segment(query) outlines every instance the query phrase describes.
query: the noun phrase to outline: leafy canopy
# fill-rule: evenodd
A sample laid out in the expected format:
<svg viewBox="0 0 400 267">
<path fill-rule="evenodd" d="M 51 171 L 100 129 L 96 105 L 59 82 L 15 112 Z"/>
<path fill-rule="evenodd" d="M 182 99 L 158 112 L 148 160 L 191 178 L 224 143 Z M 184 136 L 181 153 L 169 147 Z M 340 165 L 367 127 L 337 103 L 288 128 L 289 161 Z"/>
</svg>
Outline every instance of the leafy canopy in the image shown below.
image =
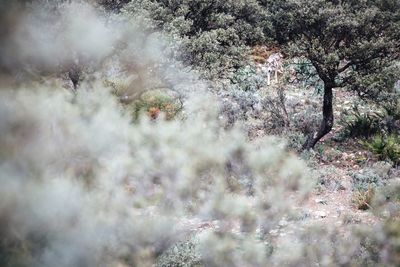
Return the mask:
<svg viewBox="0 0 400 267">
<path fill-rule="evenodd" d="M 124 9 L 125 13 L 134 16 L 143 16 L 150 19 L 150 24 L 154 25 L 155 29 L 170 33 L 183 44 L 182 61 L 203 71 L 208 78 L 219 77 L 228 70 L 238 68 L 245 61 L 247 54 L 247 46 L 258 44 L 265 42 L 271 31 L 271 27 L 267 9 L 261 6 L 258 0 L 137 0 L 129 3 Z"/>
<path fill-rule="evenodd" d="M 364 95 L 374 96 L 377 91 L 393 86 L 395 79 L 393 63 L 400 56 L 400 0 L 318 0 L 314 1 L 304 0 L 296 0 L 280 1 L 264 0 L 263 3 L 268 7 L 273 15 L 272 22 L 274 26 L 276 40 L 286 48 L 286 52 L 293 56 L 305 57 L 312 63 L 321 79 L 333 87 L 341 87 L 348 86 Z"/>
</svg>

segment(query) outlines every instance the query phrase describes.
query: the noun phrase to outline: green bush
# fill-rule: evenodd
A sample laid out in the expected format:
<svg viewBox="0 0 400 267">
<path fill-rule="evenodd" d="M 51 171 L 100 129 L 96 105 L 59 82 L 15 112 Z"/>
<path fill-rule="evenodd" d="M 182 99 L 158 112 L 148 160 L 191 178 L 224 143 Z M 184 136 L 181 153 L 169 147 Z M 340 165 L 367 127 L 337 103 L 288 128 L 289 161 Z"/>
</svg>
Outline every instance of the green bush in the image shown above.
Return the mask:
<svg viewBox="0 0 400 267">
<path fill-rule="evenodd" d="M 183 51 L 181 58 L 186 64 L 196 67 L 200 71 L 202 75 L 208 78 L 217 78 L 225 76 L 229 74 L 229 72 L 245 66 L 246 58 L 249 52 L 247 48 L 240 39 L 233 29 L 215 29 L 200 33 L 195 37 L 188 39 L 184 42 Z"/>
<path fill-rule="evenodd" d="M 400 137 L 396 135 L 387 135 L 389 136 L 381 135 L 375 135 L 371 140 L 362 142 L 366 148 L 372 152 L 377 155 L 380 160 L 390 160 L 396 164 L 398 164 L 400 160 Z"/>
<path fill-rule="evenodd" d="M 97 0 L 98 3 L 106 9 L 112 11 L 118 11 L 126 4 L 130 2 L 130 0 Z"/>
<path fill-rule="evenodd" d="M 177 93 L 169 89 L 165 88 L 156 89 L 147 91 L 141 94 L 140 98 L 135 100 L 131 103 L 129 105 L 128 109 L 130 109 L 132 113 L 134 120 L 137 120 L 142 113 L 146 113 L 150 118 L 155 119 L 162 113 L 164 113 L 166 119 L 173 119 L 178 113 L 182 108 L 182 104 Z"/>
<path fill-rule="evenodd" d="M 241 67 L 246 59 L 247 50 L 246 46 L 262 43 L 270 36 L 271 26 L 269 22 L 267 9 L 261 7 L 257 0 L 201 0 L 180 0 L 174 1 L 152 0 L 137 0 L 130 3 L 124 7 L 124 14 L 131 17 L 142 16 L 146 17 L 155 28 L 168 33 L 175 38 L 182 44 L 183 50 L 181 54 L 181 60 L 187 64 L 195 67 L 201 71 L 205 77 L 218 77 L 233 69 Z"/>
<path fill-rule="evenodd" d="M 293 71 L 291 76 L 287 77 L 288 82 L 296 85 L 305 89 L 315 88 L 315 93 L 319 94 L 323 92 L 323 83 L 321 79 L 316 75 L 316 70 L 310 61 L 304 58 L 300 57 L 301 58 L 297 58 L 289 59 L 287 64 Z"/>
<path fill-rule="evenodd" d="M 354 137 L 361 137 L 368 138 L 379 133 L 381 129 L 380 124 L 382 118 L 379 114 L 371 112 L 367 112 L 363 113 L 359 111 L 359 109 L 355 107 L 349 117 L 342 119 L 342 123 L 344 126 L 344 136 L 353 138 Z"/>
<path fill-rule="evenodd" d="M 266 82 L 266 79 L 262 76 L 257 73 L 257 68 L 253 65 L 248 65 L 240 68 L 232 74 L 230 78 L 230 82 L 232 83 L 232 86 L 240 90 L 247 91 L 253 91 L 253 92 L 258 90 L 264 86 Z"/>
<path fill-rule="evenodd" d="M 385 111 L 384 125 L 387 132 L 391 134 L 399 134 L 400 136 L 400 93 L 395 93 L 397 94 L 389 94 L 387 98 L 382 102 L 382 107 Z"/>
</svg>

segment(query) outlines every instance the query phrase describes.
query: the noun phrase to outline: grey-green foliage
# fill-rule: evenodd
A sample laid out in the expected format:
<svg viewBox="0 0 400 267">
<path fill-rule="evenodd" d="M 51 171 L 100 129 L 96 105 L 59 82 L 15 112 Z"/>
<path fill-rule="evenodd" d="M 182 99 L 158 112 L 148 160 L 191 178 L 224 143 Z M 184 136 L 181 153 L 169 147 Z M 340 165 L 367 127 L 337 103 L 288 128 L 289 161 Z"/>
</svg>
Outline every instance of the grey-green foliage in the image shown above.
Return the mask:
<svg viewBox="0 0 400 267">
<path fill-rule="evenodd" d="M 199 234 L 200 260 L 211 266 L 355 266 L 360 244 L 356 238 L 338 239 L 338 232 L 329 233 L 323 227 L 320 231 L 296 232 L 272 251 L 266 249 L 265 243 L 273 239 L 271 232 L 279 226 L 279 221 L 308 194 L 310 187 L 305 165 L 268 136 L 249 143 L 245 135 L 238 127 L 227 131 L 221 127 L 214 109 L 217 105 L 197 83 L 182 83 L 177 71 L 168 76 L 176 87 L 183 87 L 192 94 L 184 99 L 185 120 L 149 120 L 144 117 L 134 124 L 113 95 L 101 85 L 104 77 L 101 70 L 94 71 L 93 80 L 84 82 L 76 94 L 63 89 L 59 82 L 44 79 L 43 83 L 26 81 L 23 88 L 1 85 L 0 96 L 0 266 L 153 266 L 156 256 L 166 253 L 173 244 L 178 244 L 177 261 L 168 260 L 169 266 L 197 260 L 190 245 L 179 246 L 191 230 Z M 122 58 L 131 66 L 146 61 L 161 63 L 156 49 L 142 50 L 143 43 L 151 49 L 154 44 L 137 31 L 128 31 L 130 49 L 113 56 L 113 67 Z M 387 266 L 394 258 L 396 236 L 392 231 L 383 237 L 390 241 L 375 257 L 382 266 Z M 207 227 L 202 232 L 199 225 L 186 225 L 185 220 L 214 223 L 219 227 Z M 73 13 L 79 30 L 88 18 L 85 12 Z M 90 44 L 104 43 L 104 38 L 92 37 Z M 157 73 L 152 72 L 152 76 L 143 75 L 143 79 L 156 79 Z M 87 45 L 85 38 L 78 38 L 79 44 Z M 143 86 L 139 80 L 133 80 L 132 85 Z M 94 30 L 103 24 L 94 23 Z M 54 54 L 44 53 L 48 58 Z M 84 8 L 78 4 L 78 11 Z"/>
<path fill-rule="evenodd" d="M 400 137 L 396 135 L 392 134 L 393 135 L 387 135 L 379 134 L 374 136 L 371 140 L 364 141 L 363 143 L 365 147 L 376 155 L 381 160 L 389 160 L 397 164 L 400 162 Z"/>
<path fill-rule="evenodd" d="M 384 185 L 389 178 L 391 177 L 390 172 L 391 164 L 386 162 L 377 162 L 371 166 L 363 169 L 357 172 L 350 172 L 350 176 L 352 177 L 353 187 L 354 190 L 364 191 L 371 187 L 376 187 Z"/>
<path fill-rule="evenodd" d="M 287 78 L 287 82 L 305 89 L 314 88 L 316 93 L 320 94 L 323 90 L 323 84 L 321 80 L 317 75 L 316 70 L 313 66 L 310 61 L 305 58 L 299 57 L 301 58 L 294 58 L 288 61 L 287 65 L 293 69 L 294 73 L 292 73 L 292 76 Z"/>
<path fill-rule="evenodd" d="M 247 65 L 238 69 L 233 73 L 232 74 L 230 78 L 229 78 L 233 88 L 245 91 L 250 91 L 255 92 L 261 89 L 266 83 L 266 78 L 261 75 L 257 72 L 257 70 L 256 66 L 252 65 Z"/>
<path fill-rule="evenodd" d="M 226 1 L 220 0 L 177 0 L 173 1 L 155 0 L 139 0 L 133 1 L 124 8 L 125 14 L 145 16 L 150 19 L 155 28 L 163 30 L 182 40 L 183 50 L 181 56 L 183 61 L 201 69 L 206 76 L 211 77 L 221 76 L 227 70 L 241 66 L 246 56 L 246 46 L 263 42 L 267 39 L 270 29 L 267 10 L 259 5 L 257 0 L 230 0 Z"/>
<path fill-rule="evenodd" d="M 303 57 L 309 60 L 315 69 L 317 74 L 324 84 L 324 95 L 323 118 L 319 130 L 311 135 L 304 146 L 305 149 L 313 148 L 318 141 L 332 129 L 334 118 L 332 103 L 333 96 L 332 89 L 339 87 L 347 87 L 358 92 L 361 96 L 375 97 L 381 91 L 393 90 L 394 85 L 398 71 L 398 66 L 394 64 L 400 54 L 400 47 L 398 41 L 400 37 L 400 2 L 395 0 L 379 0 L 363 1 L 345 0 L 341 1 L 333 0 L 291 0 L 287 1 L 261 0 L 270 11 L 275 32 L 275 38 L 283 47 L 286 53 L 291 56 Z"/>
<path fill-rule="evenodd" d="M 323 82 L 331 82 L 339 87 L 351 84 L 361 86 L 361 80 L 367 83 L 367 78 L 377 78 L 383 82 L 383 72 L 392 65 L 394 59 L 398 57 L 399 50 L 398 41 L 400 34 L 400 3 L 396 1 L 379 0 L 369 1 L 357 1 L 347 0 L 343 1 L 329 0 L 319 0 L 315 1 L 301 0 L 278 1 L 264 0 L 264 4 L 270 9 L 275 32 L 275 37 L 278 42 L 286 45 L 286 51 L 292 55 L 303 56 L 310 60 Z M 394 76 L 391 80 L 386 76 L 387 80 L 384 84 L 394 83 Z M 378 78 L 370 75 L 379 75 Z M 367 89 L 366 87 L 360 88 L 353 89 Z M 370 80 L 368 85 L 373 85 Z"/>
<path fill-rule="evenodd" d="M 250 144 L 239 129 L 225 130 L 219 126 L 216 113 L 209 107 L 216 105 L 205 93 L 186 99 L 186 120 L 150 121 L 144 117 L 133 125 L 112 95 L 97 82 L 94 86 L 86 85 L 75 94 L 58 87 L 33 86 L 29 89 L 1 90 L 0 125 L 1 137 L 0 164 L 0 219 L 2 238 L 0 252 L 10 256 L 0 259 L 0 266 L 14 266 L 19 262 L 24 266 L 114 266 L 124 262 L 130 266 L 151 266 L 155 259 L 192 229 L 184 219 L 194 219 L 207 222 L 217 221 L 220 228 L 207 228 L 200 239 L 201 251 L 208 263 L 218 266 L 230 256 L 234 266 L 251 265 L 255 262 L 264 266 L 268 261 L 262 241 L 255 237 L 260 228 L 264 229 L 266 239 L 270 230 L 276 227 L 282 215 L 291 209 L 283 192 L 293 192 L 293 199 L 302 199 L 310 188 L 303 163 L 288 153 L 273 140 L 267 137 Z M 231 232 L 237 225 L 237 235 Z M 200 227 L 194 225 L 196 232 Z"/>
<path fill-rule="evenodd" d="M 387 133 L 400 135 L 400 91 L 396 91 L 396 92 L 383 95 L 381 101 L 381 106 L 384 110 L 385 111 L 384 116 L 382 123 L 383 128 Z M 400 81 L 398 81 L 396 86 L 400 86 Z M 394 90 L 398 90 L 400 89 L 396 89 Z"/>
<path fill-rule="evenodd" d="M 179 242 L 175 244 L 161 255 L 157 259 L 155 267 L 203 267 L 204 265 L 201 260 L 201 256 L 198 250 L 198 241 L 195 237 L 194 238 Z"/>
<path fill-rule="evenodd" d="M 123 6 L 129 2 L 131 1 L 129 0 L 99 0 L 95 1 L 97 2 L 102 6 L 108 10 L 113 11 L 119 11 Z"/>
</svg>

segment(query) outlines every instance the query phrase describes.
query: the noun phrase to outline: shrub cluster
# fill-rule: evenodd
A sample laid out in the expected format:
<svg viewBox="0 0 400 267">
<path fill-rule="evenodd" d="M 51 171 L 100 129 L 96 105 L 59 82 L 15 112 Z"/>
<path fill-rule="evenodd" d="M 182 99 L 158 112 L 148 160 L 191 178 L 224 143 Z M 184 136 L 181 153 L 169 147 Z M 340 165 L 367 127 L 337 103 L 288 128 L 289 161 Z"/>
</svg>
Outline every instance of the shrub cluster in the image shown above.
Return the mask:
<svg viewBox="0 0 400 267">
<path fill-rule="evenodd" d="M 168 1 L 148 0 L 133 1 L 124 7 L 124 13 L 128 16 L 146 16 L 156 29 L 165 31 L 182 43 L 181 60 L 186 63 L 199 69 L 203 75 L 210 78 L 223 76 L 230 70 L 240 68 L 246 60 L 248 54 L 247 46 L 261 43 L 267 39 L 271 28 L 268 18 L 268 11 L 255 0 L 234 0 L 230 1 L 214 0 L 195 1 L 191 0 Z"/>
<path fill-rule="evenodd" d="M 208 230 L 201 240 L 201 244 L 205 244 L 202 254 L 208 262 L 221 263 L 223 255 L 232 255 L 232 266 L 239 266 L 257 260 L 257 265 L 267 261 L 262 242 L 290 207 L 282 192 L 293 192 L 300 200 L 308 190 L 303 164 L 293 156 L 288 155 L 268 138 L 255 144 L 248 143 L 239 130 L 223 131 L 212 118 L 217 118 L 193 102 L 185 120 L 151 121 L 145 117 L 133 125 L 121 109 L 115 98 L 97 85 L 95 90 L 82 87 L 75 96 L 71 92 L 42 87 L 34 89 L 2 92 L 1 142 L 2 146 L 1 161 L 1 220 L 3 241 L 0 249 L 8 256 L 2 259 L 2 266 L 12 266 L 18 262 L 23 262 L 23 266 L 52 266 L 97 265 L 101 263 L 109 266 L 118 261 L 137 266 L 150 264 L 189 229 L 181 220 L 188 218 L 197 218 L 206 221 L 218 221 L 219 230 Z M 240 235 L 232 235 L 231 226 L 238 224 Z M 261 228 L 264 234 L 261 240 L 256 238 L 256 234 Z M 244 253 L 236 248 L 258 248 Z M 256 253 L 256 259 L 246 253 Z M 200 103 L 211 103 L 205 99 Z"/>
<path fill-rule="evenodd" d="M 380 160 L 389 160 L 396 164 L 398 164 L 400 160 L 400 137 L 396 135 L 388 135 L 388 136 L 380 134 L 375 136 L 369 141 L 364 141 L 363 143 L 367 149 L 368 149 L 372 152 L 377 155 Z"/>
</svg>

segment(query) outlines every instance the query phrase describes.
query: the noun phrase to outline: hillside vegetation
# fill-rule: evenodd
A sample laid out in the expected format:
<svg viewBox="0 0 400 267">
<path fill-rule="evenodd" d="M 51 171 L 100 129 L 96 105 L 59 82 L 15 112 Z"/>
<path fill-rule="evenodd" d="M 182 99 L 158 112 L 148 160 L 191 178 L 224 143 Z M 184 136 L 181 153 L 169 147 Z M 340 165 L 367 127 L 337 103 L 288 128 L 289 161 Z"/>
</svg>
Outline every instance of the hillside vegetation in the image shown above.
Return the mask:
<svg viewBox="0 0 400 267">
<path fill-rule="evenodd" d="M 400 2 L 396 0 L 273 0 L 54 0 L 0 1 L 0 267 L 41 267 L 216 266 L 369 266 L 398 267 L 400 262 Z"/>
</svg>

